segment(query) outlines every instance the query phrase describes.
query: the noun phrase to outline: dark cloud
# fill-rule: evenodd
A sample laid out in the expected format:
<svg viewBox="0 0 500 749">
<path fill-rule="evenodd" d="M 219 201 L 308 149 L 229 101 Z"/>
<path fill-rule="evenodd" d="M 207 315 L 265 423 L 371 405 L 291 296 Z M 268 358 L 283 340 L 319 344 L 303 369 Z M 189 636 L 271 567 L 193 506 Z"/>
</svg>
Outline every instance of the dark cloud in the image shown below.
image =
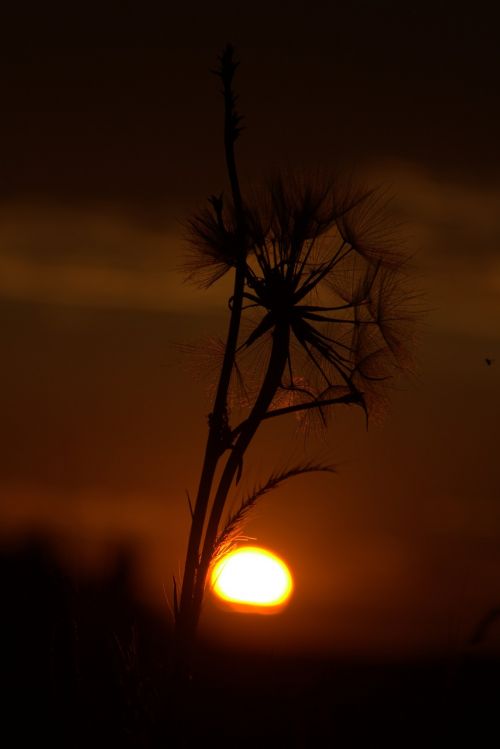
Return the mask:
<svg viewBox="0 0 500 749">
<path fill-rule="evenodd" d="M 341 159 L 350 163 L 389 157 L 408 159 L 466 181 L 498 178 L 499 160 L 496 145 L 500 121 L 500 104 L 496 93 L 500 79 L 496 42 L 495 9 L 472 12 L 444 2 L 412 7 L 393 2 L 311 6 L 297 2 L 283 8 L 258 2 L 249 6 L 191 4 L 172 10 L 170 3 L 139 5 L 127 2 L 99 7 L 23 4 L 23 11 L 10 9 L 5 18 L 1 51 L 3 112 L 0 125 L 1 189 L 3 195 L 54 195 L 61 201 L 116 202 L 128 210 L 170 213 L 224 184 L 220 144 L 221 102 L 209 70 L 226 39 L 236 42 L 242 62 L 238 84 L 248 129 L 241 143 L 241 162 L 252 177 L 287 158 L 295 164 L 317 162 L 335 165 Z"/>
</svg>

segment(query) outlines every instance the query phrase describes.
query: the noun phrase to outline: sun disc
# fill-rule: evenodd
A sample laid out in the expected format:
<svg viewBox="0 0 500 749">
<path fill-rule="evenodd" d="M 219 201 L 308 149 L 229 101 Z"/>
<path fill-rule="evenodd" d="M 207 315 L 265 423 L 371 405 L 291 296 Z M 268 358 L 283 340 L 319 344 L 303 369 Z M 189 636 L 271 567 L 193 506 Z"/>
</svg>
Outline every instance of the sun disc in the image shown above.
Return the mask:
<svg viewBox="0 0 500 749">
<path fill-rule="evenodd" d="M 286 564 L 275 554 L 263 548 L 246 546 L 239 548 L 227 554 L 216 563 L 211 574 L 211 581 L 214 593 L 221 599 L 241 611 L 246 610 L 264 609 L 269 611 L 281 609 L 290 597 L 293 586 L 292 576 Z"/>
</svg>

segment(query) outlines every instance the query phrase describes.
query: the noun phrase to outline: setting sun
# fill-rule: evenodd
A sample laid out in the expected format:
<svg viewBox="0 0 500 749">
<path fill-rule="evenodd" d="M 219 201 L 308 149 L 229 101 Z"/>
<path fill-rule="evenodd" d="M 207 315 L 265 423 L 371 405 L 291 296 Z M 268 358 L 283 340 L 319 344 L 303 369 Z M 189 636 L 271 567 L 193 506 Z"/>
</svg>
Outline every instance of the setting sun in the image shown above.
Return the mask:
<svg viewBox="0 0 500 749">
<path fill-rule="evenodd" d="M 229 553 L 217 562 L 212 571 L 211 580 L 214 593 L 220 598 L 240 611 L 249 611 L 263 610 L 267 613 L 272 613 L 280 610 L 290 597 L 293 587 L 292 576 L 286 564 L 275 554 L 265 549 L 258 547 L 241 547 Z"/>
</svg>

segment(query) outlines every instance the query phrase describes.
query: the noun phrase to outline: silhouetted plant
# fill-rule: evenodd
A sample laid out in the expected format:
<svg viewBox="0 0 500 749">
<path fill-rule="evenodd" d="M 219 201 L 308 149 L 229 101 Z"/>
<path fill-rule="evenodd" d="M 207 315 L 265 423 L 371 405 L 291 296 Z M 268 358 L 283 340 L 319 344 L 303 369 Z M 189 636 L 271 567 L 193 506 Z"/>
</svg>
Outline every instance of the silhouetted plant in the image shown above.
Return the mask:
<svg viewBox="0 0 500 749">
<path fill-rule="evenodd" d="M 292 476 L 311 471 L 332 471 L 332 465 L 305 463 L 275 474 L 249 494 L 237 511 L 225 517 L 231 489 L 241 478 L 245 453 L 263 421 L 288 415 L 317 413 L 325 426 L 330 409 L 339 405 L 359 406 L 368 415 L 391 379 L 408 364 L 411 344 L 408 327 L 414 319 L 413 300 L 406 283 L 405 259 L 388 227 L 387 203 L 377 192 L 356 190 L 320 176 L 308 180 L 287 173 L 270 181 L 255 198 L 242 198 L 233 145 L 242 131 L 232 81 L 237 65 L 230 44 L 221 55 L 216 75 L 221 79 L 225 110 L 224 142 L 231 197 L 211 195 L 208 206 L 188 221 L 190 252 L 183 266 L 190 281 L 207 288 L 228 273 L 233 273 L 233 292 L 229 301 L 230 319 L 209 425 L 205 456 L 194 507 L 181 591 L 174 590 L 177 667 L 187 671 L 211 563 L 235 540 L 242 522 L 259 497 Z M 261 378 L 255 379 L 256 367 L 246 366 L 256 351 L 266 356 Z M 238 410 L 230 407 L 230 394 L 238 384 L 243 394 Z M 248 319 L 251 327 L 244 333 L 242 323 Z M 232 421 L 243 410 L 239 424 Z"/>
</svg>

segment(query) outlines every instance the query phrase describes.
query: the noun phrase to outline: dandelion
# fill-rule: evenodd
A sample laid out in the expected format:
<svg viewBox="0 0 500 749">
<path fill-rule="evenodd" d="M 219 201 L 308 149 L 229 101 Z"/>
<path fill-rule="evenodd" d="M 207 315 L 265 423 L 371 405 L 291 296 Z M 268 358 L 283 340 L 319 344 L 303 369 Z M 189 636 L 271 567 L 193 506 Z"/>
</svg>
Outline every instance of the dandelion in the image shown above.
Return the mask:
<svg viewBox="0 0 500 749">
<path fill-rule="evenodd" d="M 308 463 L 278 471 L 248 494 L 236 512 L 226 513 L 232 489 L 242 479 L 245 454 L 263 421 L 291 414 L 317 413 L 325 427 L 332 408 L 341 405 L 358 406 L 368 416 L 395 376 L 408 367 L 412 348 L 409 332 L 415 320 L 414 296 L 409 293 L 405 258 L 387 224 L 387 202 L 376 191 L 356 191 L 324 177 L 305 179 L 289 173 L 272 179 L 255 198 L 242 200 L 233 146 L 239 134 L 241 118 L 236 112 L 232 83 L 237 64 L 231 47 L 224 49 L 217 74 L 222 81 L 225 106 L 225 153 L 232 198 L 226 202 L 222 195 L 210 197 L 209 207 L 198 212 L 187 224 L 190 251 L 183 267 L 189 280 L 206 288 L 231 271 L 234 276 L 233 293 L 229 301 L 230 319 L 209 427 L 206 451 L 192 521 L 180 598 L 176 603 L 176 640 L 178 663 L 187 670 L 211 564 L 241 535 L 241 525 L 259 498 L 291 477 L 313 471 L 333 471 L 330 465 Z M 256 356 L 265 362 L 260 379 L 255 377 L 256 368 L 248 365 Z M 231 393 L 234 382 L 245 395 L 236 409 Z"/>
</svg>

